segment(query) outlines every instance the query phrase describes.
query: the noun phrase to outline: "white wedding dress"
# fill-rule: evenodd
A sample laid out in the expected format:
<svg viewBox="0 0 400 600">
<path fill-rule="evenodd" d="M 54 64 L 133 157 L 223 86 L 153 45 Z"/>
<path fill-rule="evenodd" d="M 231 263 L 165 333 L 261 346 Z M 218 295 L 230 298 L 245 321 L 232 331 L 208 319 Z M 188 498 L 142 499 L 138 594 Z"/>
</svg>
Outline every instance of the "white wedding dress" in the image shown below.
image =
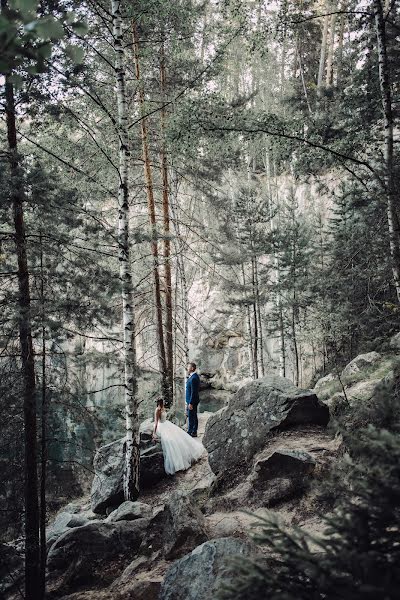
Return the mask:
<svg viewBox="0 0 400 600">
<path fill-rule="evenodd" d="M 204 447 L 200 441 L 193 438 L 179 427 L 167 420 L 165 411 L 161 411 L 160 418 L 158 422 L 156 434 L 160 439 L 164 456 L 164 465 L 166 473 L 171 475 L 178 471 L 185 470 L 189 468 L 191 464 L 200 458 L 204 451 Z"/>
</svg>

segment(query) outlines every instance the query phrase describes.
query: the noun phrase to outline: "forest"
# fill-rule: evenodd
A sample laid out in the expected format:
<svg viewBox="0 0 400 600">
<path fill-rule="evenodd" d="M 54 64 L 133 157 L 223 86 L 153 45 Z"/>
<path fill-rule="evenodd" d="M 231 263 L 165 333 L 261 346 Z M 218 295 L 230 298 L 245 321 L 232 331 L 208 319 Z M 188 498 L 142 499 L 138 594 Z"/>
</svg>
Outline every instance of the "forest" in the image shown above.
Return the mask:
<svg viewBox="0 0 400 600">
<path fill-rule="evenodd" d="M 400 9 L 398 0 L 1 0 L 0 23 L 0 501 L 0 595 L 6 599 L 121 600 L 251 600 L 369 600 L 398 598 L 400 579 Z M 163 416 L 181 432 L 192 426 L 188 388 L 193 372 L 199 374 L 198 420 L 202 457 L 167 476 Z"/>
</svg>

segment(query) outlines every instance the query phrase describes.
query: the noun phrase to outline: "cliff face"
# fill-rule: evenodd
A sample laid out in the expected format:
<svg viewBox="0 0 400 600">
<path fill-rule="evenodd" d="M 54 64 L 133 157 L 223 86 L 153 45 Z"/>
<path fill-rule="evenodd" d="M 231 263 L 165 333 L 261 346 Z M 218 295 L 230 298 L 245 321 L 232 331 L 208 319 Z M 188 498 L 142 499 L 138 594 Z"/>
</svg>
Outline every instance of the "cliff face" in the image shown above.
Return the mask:
<svg viewBox="0 0 400 600">
<path fill-rule="evenodd" d="M 190 357 L 197 362 L 201 371 L 210 375 L 214 386 L 219 387 L 229 387 L 251 376 L 245 306 L 236 307 L 228 301 L 226 289 L 224 285 L 224 280 L 234 278 L 234 268 L 217 265 L 212 269 L 198 268 L 193 271 L 193 281 L 189 290 L 189 343 Z M 283 202 L 290 195 L 294 196 L 298 215 L 306 215 L 311 227 L 324 226 L 329 218 L 331 205 L 331 194 L 340 182 L 331 173 L 318 179 L 312 179 L 307 183 L 297 184 L 292 176 L 286 175 L 277 178 L 272 192 L 276 203 Z M 261 316 L 263 335 L 265 374 L 272 375 L 280 373 L 280 345 L 278 333 L 270 333 L 273 301 L 267 298 L 265 303 L 261 308 Z M 308 386 L 316 368 L 320 366 L 315 358 L 308 343 L 301 346 L 300 385 Z M 288 335 L 286 342 L 286 377 L 294 381 L 295 361 L 292 341 Z M 208 211 L 204 209 L 197 214 L 205 229 L 212 231 L 219 217 L 217 212 Z M 254 184 L 258 198 L 265 202 L 268 191 L 265 176 L 261 174 L 254 177 Z M 260 256 L 260 263 L 271 266 L 271 256 Z M 272 268 L 268 278 L 273 281 L 275 277 Z M 238 187 L 240 181 L 231 183 L 233 188 Z M 265 291 L 261 283 L 261 293 L 265 296 Z"/>
</svg>

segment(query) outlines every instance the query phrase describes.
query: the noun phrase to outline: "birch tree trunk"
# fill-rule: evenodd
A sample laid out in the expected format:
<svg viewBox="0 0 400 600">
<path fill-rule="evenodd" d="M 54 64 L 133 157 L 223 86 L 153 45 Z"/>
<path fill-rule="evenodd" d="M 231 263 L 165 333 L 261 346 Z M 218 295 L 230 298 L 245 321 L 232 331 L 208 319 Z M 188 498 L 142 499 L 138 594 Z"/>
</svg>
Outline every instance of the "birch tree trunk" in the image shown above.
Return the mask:
<svg viewBox="0 0 400 600">
<path fill-rule="evenodd" d="M 125 405 L 126 427 L 125 464 L 123 486 L 125 500 L 135 500 L 139 494 L 139 475 L 140 469 L 139 434 L 137 391 L 137 372 L 135 342 L 135 327 L 133 303 L 133 292 L 130 257 L 128 183 L 129 151 L 124 55 L 124 48 L 121 7 L 121 0 L 112 0 L 111 4 L 115 58 L 116 91 L 117 99 L 119 147 L 119 173 L 118 208 L 118 239 L 123 322 L 123 348 L 125 379 Z"/>
<path fill-rule="evenodd" d="M 170 391 L 167 372 L 167 365 L 165 349 L 163 318 L 163 312 L 161 296 L 161 287 L 159 269 L 159 261 L 156 218 L 153 182 L 148 143 L 147 120 L 145 116 L 145 99 L 140 72 L 139 47 L 139 40 L 137 28 L 135 21 L 132 21 L 132 28 L 133 50 L 135 69 L 135 74 L 138 85 L 138 93 L 141 116 L 141 132 L 143 155 L 143 159 L 147 193 L 149 219 L 152 232 L 152 237 L 151 248 L 153 259 L 153 272 L 154 292 L 156 315 L 156 329 L 159 365 L 163 395 L 166 405 L 170 405 L 170 400 L 169 393 Z"/>
<path fill-rule="evenodd" d="M 389 236 L 390 248 L 392 267 L 393 279 L 398 301 L 400 304 L 400 230 L 398 208 L 398 200 L 394 183 L 393 168 L 393 124 L 392 93 L 386 41 L 386 23 L 384 19 L 382 1 L 380 0 L 374 0 L 373 3 L 375 15 L 375 23 L 378 51 L 379 77 L 380 92 L 383 110 L 384 130 L 384 178 Z"/>
<path fill-rule="evenodd" d="M 40 589 L 39 511 L 38 490 L 37 455 L 37 406 L 33 341 L 32 343 L 31 305 L 24 211 L 23 207 L 24 193 L 18 150 L 14 91 L 13 86 L 7 74 L 5 82 L 6 118 L 11 185 L 11 198 L 13 214 L 18 271 L 18 284 L 19 292 L 18 301 L 19 317 L 18 322 L 23 385 L 24 443 L 24 486 L 25 508 L 25 600 L 40 600 L 42 596 Z M 1 8 L 5 7 L 4 1 Z"/>
<path fill-rule="evenodd" d="M 165 288 L 166 326 L 166 364 L 169 389 L 169 404 L 173 403 L 174 364 L 173 359 L 173 313 L 172 288 L 170 234 L 169 195 L 168 169 L 165 140 L 166 110 L 164 106 L 160 111 L 161 117 L 161 137 L 162 135 L 160 156 L 162 176 L 163 200 L 164 249 L 164 266 Z M 165 104 L 166 75 L 165 70 L 165 64 L 164 43 L 162 43 L 160 58 L 160 81 L 162 97 L 162 103 Z"/>
</svg>

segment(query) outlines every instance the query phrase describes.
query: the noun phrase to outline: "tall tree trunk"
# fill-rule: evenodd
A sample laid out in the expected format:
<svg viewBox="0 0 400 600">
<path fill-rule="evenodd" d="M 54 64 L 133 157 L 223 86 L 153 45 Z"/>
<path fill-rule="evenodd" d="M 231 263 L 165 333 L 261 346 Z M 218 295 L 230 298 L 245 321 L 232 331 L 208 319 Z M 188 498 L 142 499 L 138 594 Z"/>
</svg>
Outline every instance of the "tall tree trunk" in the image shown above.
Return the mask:
<svg viewBox="0 0 400 600">
<path fill-rule="evenodd" d="M 130 259 L 128 170 L 129 164 L 129 144 L 127 122 L 127 111 L 125 77 L 124 46 L 122 27 L 121 0 L 112 0 L 111 4 L 115 58 L 116 91 L 117 97 L 119 148 L 119 175 L 118 206 L 118 240 L 123 320 L 123 349 L 125 380 L 125 405 L 126 427 L 125 461 L 124 478 L 123 482 L 124 496 L 126 500 L 135 500 L 139 494 L 139 474 L 140 470 L 139 435 L 137 390 L 137 372 L 135 342 L 135 328 L 133 298 L 133 290 Z"/>
<path fill-rule="evenodd" d="M 163 213 L 164 235 L 164 265 L 165 287 L 166 327 L 166 362 L 169 391 L 169 404 L 173 403 L 174 364 L 173 359 L 173 314 L 172 287 L 170 239 L 169 193 L 168 170 L 165 140 L 166 110 L 164 106 L 160 111 L 161 117 L 161 136 L 162 136 L 160 157 L 161 162 L 163 197 Z M 165 103 L 166 95 L 165 97 L 166 82 L 164 44 L 162 43 L 160 58 L 160 81 L 162 97 L 162 103 Z"/>
<path fill-rule="evenodd" d="M 328 46 L 327 60 L 326 71 L 326 85 L 328 88 L 332 86 L 333 82 L 333 64 L 335 45 L 335 32 L 336 26 L 337 14 L 332 14 L 330 17 L 330 26 Z M 331 10 L 337 10 L 337 3 L 331 3 Z"/>
<path fill-rule="evenodd" d="M 399 304 L 400 302 L 400 230 L 398 208 L 398 200 L 394 183 L 393 166 L 393 126 L 392 93 L 386 41 L 386 24 L 383 14 L 383 8 L 381 0 L 374 0 L 375 23 L 378 51 L 380 92 L 383 110 L 384 122 L 384 178 L 387 207 L 387 214 L 393 279 Z"/>
<path fill-rule="evenodd" d="M 152 231 L 152 238 L 151 247 L 153 259 L 153 271 L 154 291 L 156 315 L 157 327 L 156 331 L 157 339 L 159 366 L 161 377 L 162 388 L 164 399 L 167 405 L 170 404 L 170 400 L 169 393 L 170 391 L 167 372 L 167 366 L 164 337 L 163 314 L 161 295 L 161 289 L 159 269 L 159 261 L 157 233 L 155 205 L 152 173 L 150 161 L 148 142 L 147 120 L 145 116 L 145 97 L 140 72 L 139 45 L 139 39 L 136 22 L 132 20 L 132 28 L 133 50 L 135 69 L 135 74 L 138 85 L 138 93 L 141 116 L 141 133 L 143 153 L 144 169 L 146 182 L 149 218 Z"/>
<path fill-rule="evenodd" d="M 336 79 L 335 81 L 336 87 L 339 87 L 341 83 L 343 66 L 343 48 L 344 40 L 345 18 L 345 14 L 341 14 L 340 17 L 339 28 L 338 41 L 337 60 Z M 341 10 L 344 11 L 347 9 L 347 2 L 343 1 L 341 5 Z"/>
<path fill-rule="evenodd" d="M 254 357 L 254 341 L 252 329 L 251 324 L 251 312 L 250 303 L 246 302 L 246 323 L 248 342 L 249 365 L 250 369 L 250 376 L 254 379 L 256 379 L 256 371 Z M 243 286 L 246 290 L 246 277 L 244 265 L 245 264 L 241 263 L 241 267 Z"/>
<path fill-rule="evenodd" d="M 252 304 L 253 316 L 253 328 L 254 334 L 253 353 L 253 357 L 255 374 L 255 378 L 259 378 L 259 372 L 258 349 L 259 345 L 258 330 L 258 321 L 256 301 L 256 296 L 255 273 L 255 265 L 254 267 L 255 260 L 253 256 L 251 259 L 251 274 L 252 292 L 253 300 Z"/>
<path fill-rule="evenodd" d="M 41 306 L 42 334 L 42 376 L 41 427 L 41 440 L 40 457 L 41 461 L 40 478 L 40 575 L 41 597 L 44 598 L 46 591 L 46 562 L 47 556 L 46 533 L 46 514 L 47 510 L 46 503 L 47 458 L 47 392 L 46 388 L 47 384 L 46 379 L 46 338 L 45 315 L 45 300 L 44 279 L 43 256 L 43 245 L 42 232 L 40 232 L 40 264 L 41 282 L 40 286 Z"/>
<path fill-rule="evenodd" d="M 179 220 L 176 208 L 178 194 L 177 183 L 175 183 L 173 187 L 175 189 L 174 198 L 176 200 L 171 202 L 171 212 L 172 212 L 174 228 L 176 233 L 175 240 L 177 263 L 181 286 L 181 300 L 182 318 L 183 324 L 182 329 L 184 357 L 184 365 L 187 366 L 189 359 L 189 321 L 188 317 L 189 313 L 188 300 L 188 289 L 184 257 L 184 245 L 181 233 Z"/>
<path fill-rule="evenodd" d="M 299 384 L 299 356 L 297 340 L 296 327 L 295 310 L 295 306 L 293 303 L 292 310 L 292 318 L 291 322 L 292 332 L 292 337 L 293 347 L 295 362 L 295 383 L 297 387 Z M 295 301 L 295 292 L 294 294 L 294 303 Z"/>
<path fill-rule="evenodd" d="M 278 311 L 279 333 L 279 346 L 280 350 L 279 357 L 279 367 L 280 376 L 285 377 L 286 375 L 286 354 L 285 333 L 285 329 L 284 324 L 282 302 L 278 292 Z"/>
<path fill-rule="evenodd" d="M 285 83 L 285 70 L 287 50 L 287 40 L 286 25 L 285 23 L 284 28 L 282 46 L 281 62 L 280 69 L 280 95 L 282 99 L 284 95 Z M 284 108 L 284 106 L 281 107 Z"/>
<path fill-rule="evenodd" d="M 257 314 L 259 338 L 259 345 L 260 367 L 260 373 L 263 378 L 265 374 L 264 355 L 263 332 L 262 322 L 261 311 L 260 290 L 259 285 L 258 268 L 257 261 L 255 258 L 255 280 L 256 302 Z"/>
<path fill-rule="evenodd" d="M 279 258 L 275 252 L 272 257 L 274 268 L 275 282 L 274 301 L 277 313 L 278 321 L 279 356 L 279 370 L 280 376 L 285 377 L 286 373 L 286 356 L 285 335 L 285 331 L 283 315 L 282 300 L 280 288 L 280 265 Z M 268 150 L 266 152 L 265 166 L 267 175 L 268 199 L 268 204 L 271 234 L 273 235 L 275 230 L 275 226 L 273 210 L 272 189 L 271 183 L 272 177 L 271 161 Z M 276 180 L 276 166 L 274 162 L 274 176 Z"/>
<path fill-rule="evenodd" d="M 323 86 L 325 67 L 326 54 L 329 23 L 329 15 L 324 16 L 324 24 L 323 28 L 321 46 L 319 67 L 317 85 L 317 89 L 318 93 L 321 93 Z M 325 13 L 329 12 L 329 3 L 327 0 L 325 3 Z"/>
<path fill-rule="evenodd" d="M 13 85 L 7 74 L 5 84 L 6 106 L 6 118 L 11 184 L 11 196 L 15 233 L 15 239 L 18 269 L 19 304 L 19 334 L 23 380 L 24 445 L 24 466 L 25 524 L 25 600 L 37 600 L 41 598 L 40 587 L 39 507 L 38 494 L 37 453 L 37 414 L 34 355 L 32 339 L 30 289 L 23 203 L 24 199 L 24 192 L 17 141 L 15 105 Z M 2 0 L 2 10 L 7 4 Z"/>
<path fill-rule="evenodd" d="M 300 75 L 305 99 L 307 104 L 308 112 L 309 110 L 310 115 L 312 115 L 312 110 L 309 99 L 305 80 L 304 73 L 302 58 L 301 45 L 300 46 L 298 42 L 296 42 L 296 47 L 299 66 Z"/>
</svg>

